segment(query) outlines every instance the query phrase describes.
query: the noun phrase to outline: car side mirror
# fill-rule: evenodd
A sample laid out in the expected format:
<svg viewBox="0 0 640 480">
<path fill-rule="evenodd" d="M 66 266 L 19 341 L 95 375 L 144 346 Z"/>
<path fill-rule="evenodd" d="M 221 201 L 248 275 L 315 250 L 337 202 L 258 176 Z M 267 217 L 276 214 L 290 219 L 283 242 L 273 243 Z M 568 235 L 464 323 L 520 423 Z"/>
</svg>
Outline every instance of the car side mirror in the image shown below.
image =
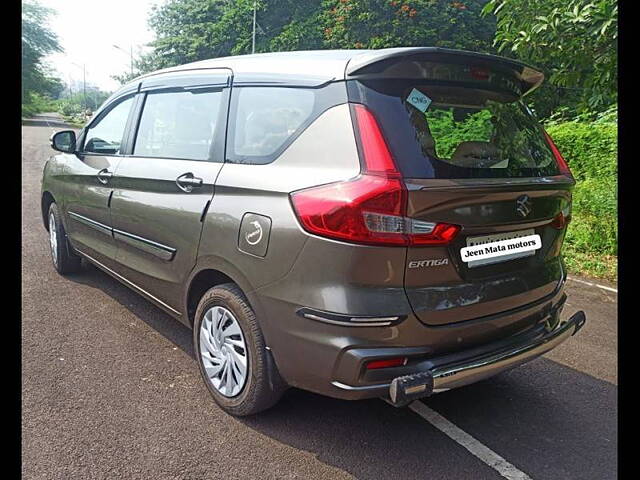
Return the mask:
<svg viewBox="0 0 640 480">
<path fill-rule="evenodd" d="M 51 147 L 55 150 L 66 153 L 74 153 L 76 149 L 76 136 L 74 131 L 70 130 L 65 130 L 56 132 L 51 136 L 50 141 Z"/>
</svg>

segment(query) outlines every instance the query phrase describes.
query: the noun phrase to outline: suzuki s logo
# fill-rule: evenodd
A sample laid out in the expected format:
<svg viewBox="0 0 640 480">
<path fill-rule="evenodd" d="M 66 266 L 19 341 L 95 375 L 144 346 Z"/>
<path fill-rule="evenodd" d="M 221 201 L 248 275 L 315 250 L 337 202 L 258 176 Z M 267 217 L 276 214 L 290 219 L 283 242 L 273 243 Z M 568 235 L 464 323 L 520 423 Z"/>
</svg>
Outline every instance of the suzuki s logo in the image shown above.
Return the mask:
<svg viewBox="0 0 640 480">
<path fill-rule="evenodd" d="M 408 265 L 409 268 L 414 268 L 429 267 L 447 265 L 448 263 L 448 258 L 442 258 L 440 259 L 418 260 L 414 261 L 410 261 Z"/>
<path fill-rule="evenodd" d="M 516 201 L 516 210 L 518 214 L 522 217 L 527 217 L 531 213 L 532 209 L 532 204 L 530 198 L 526 195 L 521 195 Z"/>
<path fill-rule="evenodd" d="M 258 221 L 251 221 L 250 224 L 255 228 L 249 232 L 245 233 L 245 238 L 247 243 L 252 246 L 258 244 L 262 240 L 263 232 L 262 227 Z"/>
</svg>

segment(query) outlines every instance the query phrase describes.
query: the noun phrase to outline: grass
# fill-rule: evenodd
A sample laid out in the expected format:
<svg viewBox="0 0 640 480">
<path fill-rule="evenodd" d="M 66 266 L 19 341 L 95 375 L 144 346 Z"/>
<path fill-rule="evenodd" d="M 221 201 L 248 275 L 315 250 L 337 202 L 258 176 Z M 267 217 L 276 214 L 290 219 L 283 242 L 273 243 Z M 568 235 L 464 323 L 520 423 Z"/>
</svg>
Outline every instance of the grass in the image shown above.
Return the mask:
<svg viewBox="0 0 640 480">
<path fill-rule="evenodd" d="M 617 274 L 618 260 L 616 255 L 606 255 L 590 252 L 577 251 L 571 244 L 564 243 L 563 254 L 566 266 L 569 273 L 600 279 L 604 279 L 613 282 L 617 282 Z"/>
<path fill-rule="evenodd" d="M 83 128 L 86 122 L 79 120 L 75 117 L 73 116 L 63 115 L 64 121 L 70 125 L 77 128 Z"/>
<path fill-rule="evenodd" d="M 570 273 L 617 282 L 617 256 L 618 234 L 617 200 L 617 111 L 613 109 L 596 119 L 588 118 L 555 123 L 547 125 L 547 130 L 567 161 L 577 182 L 573 194 L 572 220 L 569 225 L 563 248 L 565 262 Z"/>
</svg>

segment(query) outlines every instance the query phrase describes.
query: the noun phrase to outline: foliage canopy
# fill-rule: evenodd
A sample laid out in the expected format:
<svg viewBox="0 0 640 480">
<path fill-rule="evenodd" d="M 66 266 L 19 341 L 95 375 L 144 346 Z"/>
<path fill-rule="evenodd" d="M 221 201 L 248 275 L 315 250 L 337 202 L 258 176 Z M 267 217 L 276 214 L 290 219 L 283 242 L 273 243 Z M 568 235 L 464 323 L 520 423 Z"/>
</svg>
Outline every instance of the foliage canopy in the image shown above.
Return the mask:
<svg viewBox="0 0 640 480">
<path fill-rule="evenodd" d="M 34 2 L 24 2 L 22 10 L 22 75 L 23 99 L 31 92 L 38 91 L 42 93 L 59 93 L 62 84 L 59 80 L 49 77 L 43 62 L 44 56 L 57 51 L 62 51 L 56 35 L 47 27 L 47 18 L 54 13 L 51 9 L 42 6 Z"/>
<path fill-rule="evenodd" d="M 548 81 L 561 89 L 570 90 L 570 95 L 558 95 L 554 107 L 573 100 L 580 111 L 594 109 L 599 110 L 617 101 L 617 38 L 618 8 L 616 0 L 490 0 L 482 10 L 485 15 L 494 14 L 497 19 L 497 29 L 494 43 L 500 53 L 514 56 L 543 68 L 548 74 Z M 548 95 L 550 90 L 546 89 L 540 95 Z"/>
<path fill-rule="evenodd" d="M 529 100 L 540 117 L 547 117 L 562 106 L 569 115 L 592 110 L 601 111 L 617 101 L 617 5 L 615 0 L 378 0 L 257 0 L 256 52 L 339 48 L 380 48 L 400 46 L 439 46 L 512 56 L 542 68 L 549 79 Z M 254 0 L 170 0 L 153 9 L 148 23 L 156 35 L 152 52 L 137 59 L 136 66 L 140 73 L 214 57 L 251 53 Z M 122 75 L 120 81 L 130 80 L 130 75 Z"/>
<path fill-rule="evenodd" d="M 429 45 L 483 51 L 493 51 L 492 43 L 495 31 L 495 19 L 479 15 L 486 0 L 468 0 L 464 3 L 445 0 L 313 0 L 302 2 L 294 0 L 260 0 L 256 2 L 257 16 L 256 52 L 340 48 L 381 48 L 400 45 L 407 46 Z M 141 70 L 146 71 L 214 57 L 251 53 L 252 37 L 253 0 L 170 0 L 161 6 L 154 8 L 149 23 L 156 34 L 152 53 L 139 60 L 138 65 Z"/>
</svg>

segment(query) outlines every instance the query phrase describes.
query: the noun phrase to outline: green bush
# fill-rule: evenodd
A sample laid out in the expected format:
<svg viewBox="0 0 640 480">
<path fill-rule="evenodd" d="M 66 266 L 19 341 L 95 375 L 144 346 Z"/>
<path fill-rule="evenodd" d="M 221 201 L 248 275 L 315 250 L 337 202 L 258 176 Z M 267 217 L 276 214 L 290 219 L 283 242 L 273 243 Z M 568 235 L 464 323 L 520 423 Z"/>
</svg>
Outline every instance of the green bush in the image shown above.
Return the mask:
<svg viewBox="0 0 640 480">
<path fill-rule="evenodd" d="M 21 114 L 23 118 L 28 118 L 32 117 L 36 114 L 40 112 L 39 111 L 35 105 L 31 104 L 30 103 L 26 104 L 23 103 L 21 107 Z"/>
<path fill-rule="evenodd" d="M 580 119 L 547 125 L 547 130 L 570 167 L 577 181 L 573 196 L 573 206 L 572 221 L 568 229 L 565 244 L 565 257 L 571 271 L 615 279 L 617 266 L 617 238 L 618 234 L 617 219 L 617 121 L 615 112 L 608 111 L 597 119 Z"/>
<path fill-rule="evenodd" d="M 605 121 L 600 122 L 596 120 L 592 122 L 573 121 L 547 126 L 548 132 L 569 164 L 573 174 L 577 180 L 583 180 L 587 178 L 600 178 L 604 177 L 613 178 L 617 175 L 617 122 Z"/>
<path fill-rule="evenodd" d="M 24 98 L 24 103 L 22 103 L 21 114 L 23 118 L 28 118 L 33 116 L 38 113 L 57 111 L 58 107 L 58 101 L 54 100 L 47 96 L 34 92 L 28 92 Z"/>
<path fill-rule="evenodd" d="M 71 116 L 79 114 L 84 110 L 82 105 L 76 102 L 67 100 L 65 99 L 60 102 L 58 111 L 63 115 L 67 116 Z"/>
<path fill-rule="evenodd" d="M 588 252 L 600 252 L 607 255 L 617 255 L 617 187 L 615 178 L 601 179 L 589 178 L 577 183 L 573 196 L 573 218 L 567 233 L 566 241 L 579 251 Z"/>
</svg>

